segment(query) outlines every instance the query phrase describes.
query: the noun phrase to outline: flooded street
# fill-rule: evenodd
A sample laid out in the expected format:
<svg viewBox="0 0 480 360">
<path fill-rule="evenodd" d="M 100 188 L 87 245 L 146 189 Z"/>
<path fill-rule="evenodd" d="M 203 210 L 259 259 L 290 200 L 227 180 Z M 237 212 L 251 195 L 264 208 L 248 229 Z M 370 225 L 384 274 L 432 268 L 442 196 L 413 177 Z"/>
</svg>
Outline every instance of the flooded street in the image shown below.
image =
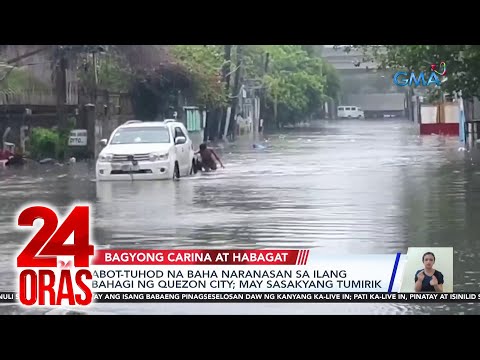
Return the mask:
<svg viewBox="0 0 480 360">
<path fill-rule="evenodd" d="M 404 252 L 411 246 L 454 246 L 454 291 L 480 292 L 480 157 L 472 153 L 459 151 L 460 144 L 457 137 L 419 136 L 414 124 L 406 120 L 382 119 L 380 120 L 318 121 L 313 128 L 287 131 L 270 136 L 265 149 L 253 149 L 250 141 L 240 141 L 218 151 L 226 167 L 215 173 L 199 174 L 179 181 L 95 183 L 93 168 L 83 163 L 67 166 L 39 165 L 34 168 L 0 170 L 0 289 L 13 290 L 15 285 L 14 260 L 23 234 L 12 230 L 16 212 L 31 201 L 48 202 L 62 208 L 76 201 L 90 201 L 94 206 L 94 236 L 97 244 L 114 248 L 142 248 L 161 249 L 184 248 L 319 248 L 326 254 L 378 254 Z M 433 313 L 480 314 L 480 305 L 337 304 L 96 304 L 95 310 L 110 313 L 174 314 L 213 313 L 257 314 L 262 313 L 322 314 L 335 313 L 358 314 L 428 314 Z M 5 305 L 0 307 L 0 313 L 22 313 L 22 309 Z"/>
</svg>

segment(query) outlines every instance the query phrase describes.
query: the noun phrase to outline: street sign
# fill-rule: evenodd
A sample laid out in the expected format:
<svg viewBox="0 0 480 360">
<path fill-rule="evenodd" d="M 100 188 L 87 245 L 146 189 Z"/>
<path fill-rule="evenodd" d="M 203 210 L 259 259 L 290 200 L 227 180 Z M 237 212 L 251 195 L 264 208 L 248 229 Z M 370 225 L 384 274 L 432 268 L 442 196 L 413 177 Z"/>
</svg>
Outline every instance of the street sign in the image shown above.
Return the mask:
<svg viewBox="0 0 480 360">
<path fill-rule="evenodd" d="M 87 130 L 85 129 L 75 129 L 70 132 L 68 143 L 69 146 L 86 146 L 87 144 Z"/>
</svg>

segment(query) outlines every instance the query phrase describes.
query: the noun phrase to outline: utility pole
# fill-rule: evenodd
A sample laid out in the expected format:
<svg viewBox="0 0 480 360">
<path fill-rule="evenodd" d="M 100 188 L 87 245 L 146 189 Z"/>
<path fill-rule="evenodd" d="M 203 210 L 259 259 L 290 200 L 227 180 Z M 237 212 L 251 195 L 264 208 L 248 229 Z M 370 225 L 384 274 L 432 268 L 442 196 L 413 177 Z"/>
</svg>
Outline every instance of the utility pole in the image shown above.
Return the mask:
<svg viewBox="0 0 480 360">
<path fill-rule="evenodd" d="M 55 71 L 56 87 L 57 112 L 58 126 L 59 130 L 63 131 L 67 128 L 66 113 L 67 91 L 67 81 L 66 76 L 67 64 L 67 60 L 62 45 L 57 48 L 58 53 L 58 57 L 56 61 Z"/>
<path fill-rule="evenodd" d="M 241 67 L 243 59 L 243 45 L 237 45 L 237 49 L 236 54 L 237 55 L 236 70 L 233 88 L 232 91 L 232 97 L 230 118 L 228 130 L 227 134 L 235 138 L 235 128 L 236 128 L 235 124 L 236 108 L 239 102 L 239 97 L 243 94 L 240 94 L 241 87 L 240 80 L 242 69 Z"/>
<path fill-rule="evenodd" d="M 232 45 L 224 45 L 224 63 L 222 67 L 222 76 L 225 82 L 225 86 L 226 94 L 230 94 L 231 65 L 231 55 Z M 222 139 L 225 130 L 227 113 L 228 113 L 226 108 L 218 110 L 219 119 L 219 123 L 216 123 L 216 129 L 218 129 L 218 134 L 215 135 Z"/>
<path fill-rule="evenodd" d="M 465 113 L 465 107 L 464 100 L 462 96 L 463 95 L 461 89 L 457 94 L 457 98 L 459 106 L 459 113 L 460 111 L 459 118 L 459 132 L 460 142 L 466 144 L 468 141 L 468 131 L 466 131 L 467 121 Z"/>
<path fill-rule="evenodd" d="M 93 64 L 94 82 L 94 87 L 93 92 L 94 100 L 93 102 L 96 106 L 97 100 L 97 92 L 98 82 L 97 63 L 97 54 L 95 50 L 92 54 Z"/>
<path fill-rule="evenodd" d="M 224 63 L 222 68 L 222 72 L 223 78 L 225 82 L 225 88 L 227 92 L 228 94 L 230 89 L 230 85 L 231 71 L 230 73 L 231 65 L 231 53 L 232 45 L 225 45 L 224 48 Z"/>
<path fill-rule="evenodd" d="M 263 128 L 265 128 L 266 122 L 265 124 L 266 116 L 266 108 L 267 110 L 266 102 L 267 100 L 265 84 L 260 90 L 260 95 L 261 93 L 260 100 L 260 119 L 263 119 L 264 123 L 263 124 Z M 270 54 L 268 51 L 265 55 L 264 71 L 263 75 L 264 77 L 268 74 L 268 70 L 270 58 Z"/>
</svg>

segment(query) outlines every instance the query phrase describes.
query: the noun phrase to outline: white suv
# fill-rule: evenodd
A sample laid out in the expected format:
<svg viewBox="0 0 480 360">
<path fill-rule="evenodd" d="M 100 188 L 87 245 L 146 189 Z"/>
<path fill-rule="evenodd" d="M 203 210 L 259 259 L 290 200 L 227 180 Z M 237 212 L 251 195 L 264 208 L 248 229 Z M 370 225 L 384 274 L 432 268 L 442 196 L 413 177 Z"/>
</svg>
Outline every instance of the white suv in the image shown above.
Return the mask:
<svg viewBox="0 0 480 360">
<path fill-rule="evenodd" d="M 144 122 L 132 120 L 120 126 L 114 130 L 109 140 L 105 139 L 100 141 L 104 147 L 100 153 L 96 165 L 96 177 L 97 181 L 126 180 L 147 180 L 174 179 L 192 174 L 195 168 L 194 164 L 195 158 L 193 144 L 184 125 L 174 120 L 166 120 L 162 122 Z"/>
</svg>

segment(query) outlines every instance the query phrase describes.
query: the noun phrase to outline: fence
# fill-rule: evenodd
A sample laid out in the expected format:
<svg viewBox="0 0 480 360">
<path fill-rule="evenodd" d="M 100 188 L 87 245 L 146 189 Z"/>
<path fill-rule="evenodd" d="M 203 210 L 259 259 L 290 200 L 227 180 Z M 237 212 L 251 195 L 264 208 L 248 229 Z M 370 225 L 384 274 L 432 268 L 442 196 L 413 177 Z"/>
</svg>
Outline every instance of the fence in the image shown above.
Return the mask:
<svg viewBox="0 0 480 360">
<path fill-rule="evenodd" d="M 10 91 L 8 90 L 0 91 L 0 105 L 57 105 L 57 95 L 54 89 L 41 90 L 29 89 L 28 90 Z M 74 105 L 78 104 L 78 92 L 76 87 L 69 84 L 67 88 L 66 101 L 67 105 Z"/>
<path fill-rule="evenodd" d="M 85 89 L 81 89 L 79 93 L 79 104 L 95 103 L 97 106 L 97 112 L 101 111 L 100 109 L 108 111 L 104 115 L 124 115 L 133 115 L 133 109 L 131 97 L 128 93 L 112 92 L 104 90 L 97 90 L 96 99 L 94 92 L 90 90 L 90 92 Z"/>
</svg>

